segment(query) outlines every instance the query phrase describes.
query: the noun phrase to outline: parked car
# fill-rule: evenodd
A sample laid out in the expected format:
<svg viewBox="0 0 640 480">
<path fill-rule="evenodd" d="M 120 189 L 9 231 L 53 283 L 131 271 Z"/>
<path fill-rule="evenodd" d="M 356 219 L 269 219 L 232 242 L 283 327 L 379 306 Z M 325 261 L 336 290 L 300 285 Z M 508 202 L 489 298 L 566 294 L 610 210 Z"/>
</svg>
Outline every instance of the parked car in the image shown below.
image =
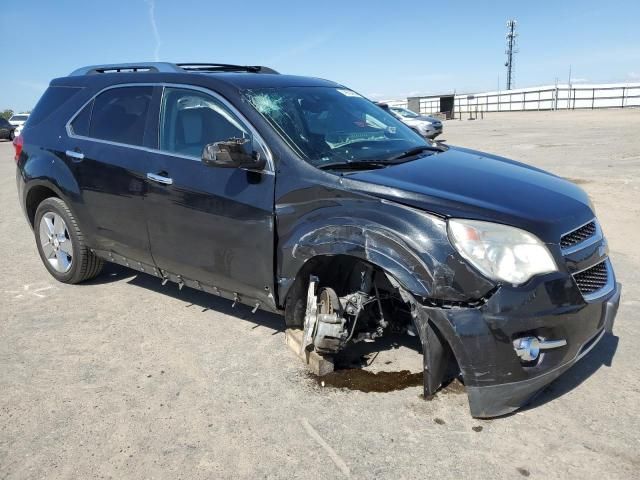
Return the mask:
<svg viewBox="0 0 640 480">
<path fill-rule="evenodd" d="M 9 121 L 4 118 L 0 118 L 0 139 L 13 140 L 16 135 L 15 132 L 16 127 L 9 122 Z"/>
<path fill-rule="evenodd" d="M 24 125 L 28 119 L 30 114 L 28 113 L 21 113 L 19 114 L 15 114 L 10 117 L 9 122 L 16 127 Z"/>
<path fill-rule="evenodd" d="M 286 327 L 303 329 L 303 347 L 327 356 L 336 355 L 355 341 L 371 341 L 390 332 L 418 332 L 424 360 L 424 394 L 429 397 L 456 372 L 464 381 L 473 417 L 491 417 L 514 411 L 588 353 L 613 326 L 621 291 L 608 255 L 607 243 L 587 194 L 573 183 L 530 166 L 468 149 L 431 144 L 389 113 L 344 86 L 326 80 L 277 74 L 269 68 L 208 64 L 143 63 L 85 67 L 52 82 L 34 110 L 28 127 L 15 142 L 19 201 L 32 228 L 43 265 L 57 281 L 74 284 L 96 277 L 105 262 L 116 262 L 166 281 L 216 294 L 251 307 L 283 314 Z"/>
<path fill-rule="evenodd" d="M 389 106 L 390 113 L 421 135 L 430 139 L 434 139 L 443 132 L 443 128 L 441 120 L 430 116 L 421 115 L 405 108 L 393 106 Z"/>
</svg>

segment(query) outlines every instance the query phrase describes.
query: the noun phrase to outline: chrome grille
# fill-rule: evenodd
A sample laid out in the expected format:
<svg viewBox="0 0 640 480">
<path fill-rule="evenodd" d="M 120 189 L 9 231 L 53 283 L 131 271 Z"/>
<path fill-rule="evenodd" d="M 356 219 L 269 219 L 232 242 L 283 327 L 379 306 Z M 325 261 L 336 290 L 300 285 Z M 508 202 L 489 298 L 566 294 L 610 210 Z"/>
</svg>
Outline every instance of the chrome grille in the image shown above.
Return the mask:
<svg viewBox="0 0 640 480">
<path fill-rule="evenodd" d="M 587 295 L 596 292 L 601 289 L 607 284 L 608 278 L 608 268 L 606 260 L 598 264 L 583 271 L 574 274 L 574 278 L 582 294 Z"/>
<path fill-rule="evenodd" d="M 566 249 L 574 246 L 588 239 L 593 236 L 596 232 L 596 224 L 595 220 L 582 226 L 577 229 L 570 232 L 561 237 L 561 248 Z"/>
</svg>

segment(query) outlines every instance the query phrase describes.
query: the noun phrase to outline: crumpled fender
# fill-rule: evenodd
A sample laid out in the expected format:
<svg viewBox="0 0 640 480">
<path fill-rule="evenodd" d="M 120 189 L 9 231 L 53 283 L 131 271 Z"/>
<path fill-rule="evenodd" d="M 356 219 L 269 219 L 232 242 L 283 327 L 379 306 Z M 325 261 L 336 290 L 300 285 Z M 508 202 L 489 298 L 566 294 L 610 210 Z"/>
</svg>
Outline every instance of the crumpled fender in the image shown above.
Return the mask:
<svg viewBox="0 0 640 480">
<path fill-rule="evenodd" d="M 359 224 L 353 219 L 345 219 L 346 224 L 323 226 L 306 233 L 292 247 L 291 254 L 293 258 L 303 262 L 318 255 L 338 255 L 342 254 L 360 258 L 380 267 L 400 280 L 405 287 L 419 295 L 428 296 L 431 290 L 433 279 L 430 266 L 410 249 L 400 237 L 378 225 L 368 224 Z"/>
<path fill-rule="evenodd" d="M 305 263 L 314 257 L 330 255 L 349 255 L 374 264 L 395 278 L 400 285 L 418 298 L 457 301 L 465 301 L 471 298 L 480 298 L 495 286 L 474 271 L 461 259 L 448 240 L 445 220 L 434 215 L 388 201 L 378 199 L 367 201 L 346 198 L 340 200 L 332 199 L 331 204 L 310 211 L 297 217 L 290 205 L 277 208 L 279 242 L 278 259 L 278 273 L 279 299 L 285 298 L 298 273 Z"/>
</svg>

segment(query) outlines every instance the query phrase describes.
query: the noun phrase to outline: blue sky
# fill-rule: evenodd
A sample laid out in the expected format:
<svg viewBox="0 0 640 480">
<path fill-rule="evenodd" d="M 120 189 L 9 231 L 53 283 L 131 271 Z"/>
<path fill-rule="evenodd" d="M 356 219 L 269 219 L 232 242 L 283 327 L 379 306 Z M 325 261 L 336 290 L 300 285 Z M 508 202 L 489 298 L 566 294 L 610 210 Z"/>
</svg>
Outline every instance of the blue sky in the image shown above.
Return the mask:
<svg viewBox="0 0 640 480">
<path fill-rule="evenodd" d="M 0 10 L 0 30 L 3 34 L 2 66 L 0 72 L 0 108 L 31 109 L 52 77 L 64 76 L 79 66 L 100 63 L 152 60 L 181 61 L 210 61 L 271 66 L 282 72 L 322 77 L 341 82 L 372 98 L 400 98 L 412 95 L 452 91 L 467 92 L 497 89 L 499 76 L 502 89 L 505 83 L 504 52 L 506 21 L 512 17 L 518 20 L 520 54 L 516 57 L 515 87 L 566 81 L 570 64 L 574 79 L 587 82 L 640 81 L 640 0 L 623 0 L 606 2 L 586 0 L 492 1 L 336 1 L 332 0 L 287 2 L 277 0 L 222 2 L 199 0 L 5 0 Z"/>
</svg>

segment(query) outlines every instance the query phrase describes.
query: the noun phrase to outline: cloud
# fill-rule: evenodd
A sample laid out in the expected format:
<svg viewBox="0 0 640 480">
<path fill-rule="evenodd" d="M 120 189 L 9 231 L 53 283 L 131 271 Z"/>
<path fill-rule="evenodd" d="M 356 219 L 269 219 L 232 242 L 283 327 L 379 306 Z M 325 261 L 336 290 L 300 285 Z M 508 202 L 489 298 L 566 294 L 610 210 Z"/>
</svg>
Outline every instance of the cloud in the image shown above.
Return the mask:
<svg viewBox="0 0 640 480">
<path fill-rule="evenodd" d="M 571 78 L 571 82 L 574 83 L 586 83 L 590 80 L 586 78 Z"/>
<path fill-rule="evenodd" d="M 155 61 L 159 61 L 161 44 L 162 44 L 157 25 L 155 15 L 155 0 L 144 0 L 148 4 L 149 10 L 149 19 L 155 42 L 154 59 Z"/>
<path fill-rule="evenodd" d="M 640 80 L 640 73 L 636 72 L 629 72 L 627 75 L 627 77 L 631 80 Z"/>
</svg>

